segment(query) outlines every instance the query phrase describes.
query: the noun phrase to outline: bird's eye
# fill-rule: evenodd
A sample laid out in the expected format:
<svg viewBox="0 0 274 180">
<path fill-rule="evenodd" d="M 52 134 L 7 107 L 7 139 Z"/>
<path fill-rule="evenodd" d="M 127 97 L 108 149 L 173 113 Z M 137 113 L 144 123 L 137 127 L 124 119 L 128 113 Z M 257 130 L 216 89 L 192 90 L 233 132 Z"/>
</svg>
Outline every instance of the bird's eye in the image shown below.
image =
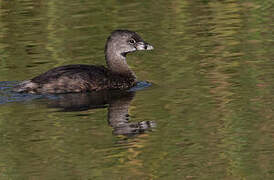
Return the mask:
<svg viewBox="0 0 274 180">
<path fill-rule="evenodd" d="M 129 42 L 131 44 L 133 44 L 137 42 L 133 39 L 130 39 Z"/>
</svg>

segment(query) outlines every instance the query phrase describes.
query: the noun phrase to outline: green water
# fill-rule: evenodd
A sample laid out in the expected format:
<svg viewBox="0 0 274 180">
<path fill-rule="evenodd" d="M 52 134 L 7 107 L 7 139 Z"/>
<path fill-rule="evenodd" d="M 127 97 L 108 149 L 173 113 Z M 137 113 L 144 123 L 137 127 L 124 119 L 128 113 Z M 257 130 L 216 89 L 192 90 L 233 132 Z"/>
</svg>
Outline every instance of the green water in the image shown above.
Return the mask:
<svg viewBox="0 0 274 180">
<path fill-rule="evenodd" d="M 0 7 L 0 180 L 39 180 L 136 179 L 208 179 L 247 180 L 274 179 L 274 20 L 274 4 L 272 0 L 257 1 L 217 0 L 199 0 L 195 1 L 179 0 L 167 0 L 149 1 L 141 0 L 121 1 L 107 0 L 103 1 L 41 0 L 0 0 Z M 154 46 L 154 51 L 133 53 L 128 56 L 128 62 L 140 80 L 145 80 L 153 84 L 149 87 L 137 92 L 129 98 L 121 96 L 99 108 L 90 107 L 89 97 L 64 98 L 64 102 L 55 97 L 44 97 L 12 94 L 6 87 L 17 81 L 28 79 L 54 67 L 67 64 L 104 64 L 104 43 L 110 32 L 115 29 L 128 29 L 136 31 L 148 42 Z M 141 133 L 127 134 L 117 133 L 110 114 L 112 108 L 122 114 L 128 112 L 130 116 L 130 123 L 151 122 L 155 126 Z M 76 102 L 77 108 L 67 110 L 63 108 Z"/>
</svg>

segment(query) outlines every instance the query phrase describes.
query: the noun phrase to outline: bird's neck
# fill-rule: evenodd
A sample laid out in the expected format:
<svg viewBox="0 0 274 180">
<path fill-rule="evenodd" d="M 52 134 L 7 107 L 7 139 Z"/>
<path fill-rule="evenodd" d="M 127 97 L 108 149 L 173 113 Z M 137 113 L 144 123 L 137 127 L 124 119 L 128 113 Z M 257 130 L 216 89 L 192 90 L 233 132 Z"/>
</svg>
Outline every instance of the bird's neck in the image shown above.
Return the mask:
<svg viewBox="0 0 274 180">
<path fill-rule="evenodd" d="M 135 73 L 131 70 L 126 61 L 126 54 L 121 54 L 114 51 L 112 51 L 109 49 L 107 49 L 106 52 L 106 58 L 107 66 L 112 72 L 126 76 L 132 77 L 136 78 Z"/>
</svg>

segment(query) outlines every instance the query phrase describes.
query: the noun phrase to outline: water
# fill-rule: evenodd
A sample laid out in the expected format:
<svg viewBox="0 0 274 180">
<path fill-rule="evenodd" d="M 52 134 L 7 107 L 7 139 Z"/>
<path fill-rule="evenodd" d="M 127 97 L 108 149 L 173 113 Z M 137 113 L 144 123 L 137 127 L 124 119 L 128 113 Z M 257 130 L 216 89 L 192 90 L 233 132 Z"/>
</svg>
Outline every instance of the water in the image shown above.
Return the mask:
<svg viewBox="0 0 274 180">
<path fill-rule="evenodd" d="M 0 1 L 0 154 L 0 179 L 155 179 L 274 179 L 274 64 L 273 43 L 274 39 L 273 4 L 272 0 L 258 1 L 244 1 L 228 0 L 220 1 L 208 0 L 186 1 L 179 0 L 171 1 L 164 0 L 154 1 L 135 0 L 131 1 L 91 1 L 51 0 L 45 1 L 20 0 L 16 1 Z M 89 94 L 60 96 L 50 95 L 26 95 L 11 93 L 10 88 L 19 81 L 31 78 L 51 68 L 62 65 L 75 63 L 90 64 L 105 64 L 103 51 L 105 40 L 111 31 L 118 28 L 136 30 L 144 39 L 156 48 L 150 52 L 138 52 L 128 56 L 128 62 L 142 82 L 147 82 L 128 92 L 94 96 Z"/>
</svg>

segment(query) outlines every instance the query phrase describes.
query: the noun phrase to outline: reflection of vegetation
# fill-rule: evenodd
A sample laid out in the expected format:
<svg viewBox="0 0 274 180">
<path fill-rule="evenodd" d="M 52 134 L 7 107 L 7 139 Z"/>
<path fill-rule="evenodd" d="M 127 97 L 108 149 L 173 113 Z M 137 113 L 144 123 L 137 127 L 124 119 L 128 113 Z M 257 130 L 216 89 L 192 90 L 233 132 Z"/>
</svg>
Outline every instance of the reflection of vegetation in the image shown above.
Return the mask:
<svg viewBox="0 0 274 180">
<path fill-rule="evenodd" d="M 273 159 L 270 155 L 273 151 L 273 104 L 273 36 L 273 8 L 270 0 L 262 1 L 211 1 L 207 0 L 195 1 L 167 1 L 161 0 L 156 2 L 148 1 L 83 1 L 79 2 L 50 0 L 46 2 L 30 0 L 28 1 L 0 1 L 0 80 L 11 80 L 26 79 L 57 65 L 72 63 L 87 63 L 104 64 L 103 48 L 106 38 L 111 30 L 118 28 L 135 29 L 155 46 L 155 51 L 149 56 L 128 58 L 140 79 L 146 79 L 158 84 L 147 91 L 138 92 L 133 104 L 132 116 L 135 121 L 154 120 L 158 123 L 157 132 L 130 139 L 124 140 L 122 144 L 117 144 L 123 137 L 109 137 L 111 130 L 105 123 L 105 111 L 98 110 L 88 112 L 63 114 L 50 112 L 44 107 L 38 108 L 31 104 L 23 105 L 13 104 L 0 107 L 0 132 L 3 139 L 1 143 L 1 167 L 0 172 L 5 172 L 7 176 L 16 175 L 21 176 L 33 173 L 44 177 L 57 174 L 63 177 L 68 176 L 97 178 L 106 176 L 110 178 L 121 177 L 132 178 L 179 179 L 188 178 L 223 179 L 224 175 L 228 179 L 249 178 L 253 179 L 264 178 L 271 179 L 273 170 Z M 36 172 L 29 172 L 27 167 L 37 167 Z M 30 164 L 20 165 L 22 159 Z"/>
</svg>

